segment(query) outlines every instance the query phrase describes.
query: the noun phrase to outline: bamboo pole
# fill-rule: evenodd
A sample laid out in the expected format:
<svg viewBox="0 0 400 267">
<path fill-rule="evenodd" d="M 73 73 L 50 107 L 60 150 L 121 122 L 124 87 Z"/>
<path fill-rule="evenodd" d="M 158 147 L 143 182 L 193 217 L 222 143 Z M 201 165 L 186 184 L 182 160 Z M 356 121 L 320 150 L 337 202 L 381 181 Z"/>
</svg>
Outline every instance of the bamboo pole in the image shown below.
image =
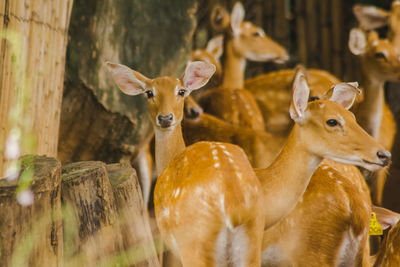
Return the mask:
<svg viewBox="0 0 400 267">
<path fill-rule="evenodd" d="M 306 34 L 306 25 L 305 18 L 304 1 L 306 0 L 297 0 L 295 5 L 296 19 L 297 41 L 298 47 L 297 52 L 298 50 L 299 61 L 304 64 L 308 66 L 308 57 L 307 48 L 308 42 Z"/>
<path fill-rule="evenodd" d="M 342 0 L 331 1 L 332 31 L 332 38 L 331 38 L 333 54 L 331 55 L 332 59 L 332 73 L 341 78 L 343 74 L 342 71 L 342 67 L 343 57 L 344 57 L 342 44 L 343 34 L 343 29 L 342 4 Z"/>
<path fill-rule="evenodd" d="M 22 146 L 22 153 L 45 154 L 51 156 L 57 156 L 58 132 L 64 75 L 65 55 L 67 40 L 68 28 L 73 0 L 55 0 L 51 1 L 37 0 L 2 0 L 0 4 L 0 125 L 0 176 L 2 176 L 7 160 L 4 155 L 5 145 L 6 140 L 12 128 L 18 128 L 27 137 L 32 138 L 35 145 L 34 149 L 30 146 Z M 18 105 L 22 105 L 22 113 L 16 118 L 10 118 L 10 112 L 13 112 Z M 22 94 L 26 95 L 24 101 Z"/>
<path fill-rule="evenodd" d="M 329 9 L 330 4 L 330 0 L 320 0 L 320 10 L 319 14 L 321 31 L 321 67 L 324 69 L 329 70 L 331 67 L 331 41 L 330 18 L 330 7 Z"/>
</svg>

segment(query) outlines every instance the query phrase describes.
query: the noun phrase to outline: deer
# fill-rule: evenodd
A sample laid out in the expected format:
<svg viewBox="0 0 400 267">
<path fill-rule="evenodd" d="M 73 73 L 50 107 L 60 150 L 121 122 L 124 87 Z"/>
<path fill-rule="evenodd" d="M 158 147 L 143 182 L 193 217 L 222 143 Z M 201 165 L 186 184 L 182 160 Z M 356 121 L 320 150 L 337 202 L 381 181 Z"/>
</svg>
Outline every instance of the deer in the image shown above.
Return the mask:
<svg viewBox="0 0 400 267">
<path fill-rule="evenodd" d="M 321 100 L 308 103 L 309 89 L 306 85 L 304 76 L 300 75 L 293 89 L 293 98 L 290 112 L 295 124 L 284 147 L 275 161 L 267 168 L 254 171 L 242 149 L 232 144 L 215 142 L 199 142 L 185 148 L 180 125 L 183 115 L 183 100 L 190 92 L 205 84 L 216 68 L 206 63 L 190 62 L 186 68 L 183 78 L 163 77 L 151 79 L 123 65 L 107 63 L 116 83 L 123 92 L 130 95 L 146 94 L 148 98 L 149 113 L 154 126 L 156 142 L 156 168 L 159 175 L 154 194 L 156 219 L 162 236 L 171 249 L 181 260 L 184 266 L 213 266 L 226 263 L 231 260 L 244 266 L 256 266 L 261 264 L 261 239 L 263 230 L 269 228 L 286 216 L 296 205 L 303 194 L 313 173 L 324 158 L 361 166 L 373 171 L 387 165 L 390 160 L 390 154 L 358 125 L 350 112 L 345 109 L 354 100 L 355 94 L 349 94 L 346 86 L 340 86 L 334 92 L 329 100 Z"/>
<path fill-rule="evenodd" d="M 365 32 L 364 30 L 355 28 L 351 30 L 349 38 L 349 48 L 352 53 L 359 57 L 362 77 L 361 83 L 364 85 L 364 100 L 354 109 L 357 119 L 362 127 L 382 144 L 386 149 L 391 150 L 396 132 L 396 127 L 393 115 L 384 98 L 384 83 L 389 81 L 393 82 L 400 81 L 400 61 L 399 54 L 391 42 L 387 39 L 380 39 L 378 35 L 375 31 Z M 376 178 L 372 179 L 372 185 L 371 189 L 373 198 L 373 202 L 378 204 L 382 203 L 382 197 L 386 176 L 386 169 L 376 173 Z"/>
<path fill-rule="evenodd" d="M 195 61 L 188 64 L 181 79 L 167 76 L 150 79 L 126 66 L 112 63 L 107 64 L 117 85 L 125 94 L 132 95 L 144 94 L 148 96 L 149 113 L 154 127 L 156 152 L 155 159 L 158 177 L 154 194 L 154 200 L 156 220 L 162 237 L 184 266 L 214 266 L 225 265 L 233 262 L 242 266 L 259 266 L 261 262 L 261 233 L 264 226 L 264 217 L 260 213 L 263 195 L 261 185 L 243 151 L 238 146 L 214 142 L 200 142 L 185 148 L 180 124 L 183 117 L 183 106 L 185 96 L 205 85 L 215 70 L 215 66 L 204 62 Z"/>
<path fill-rule="evenodd" d="M 375 267 L 383 267 L 400 266 L 400 253 L 399 255 L 400 247 L 400 214 L 384 208 L 376 206 L 372 206 L 372 211 L 376 213 L 376 217 L 382 228 L 385 232 L 384 233 L 383 240 L 378 251 L 375 255 L 371 256 L 371 264 Z"/>
<path fill-rule="evenodd" d="M 219 6 L 214 8 L 211 18 L 213 24 L 222 29 L 224 44 L 222 59 L 224 70 L 221 86 L 210 89 L 202 93 L 199 102 L 204 111 L 217 117 L 234 124 L 249 127 L 256 130 L 263 130 L 264 121 L 260 110 L 252 94 L 243 88 L 246 60 L 257 61 L 271 61 L 281 63 L 288 60 L 288 55 L 285 49 L 266 35 L 264 31 L 250 22 L 244 20 L 245 11 L 241 3 L 237 2 L 234 6 L 230 16 L 226 10 Z"/>
<path fill-rule="evenodd" d="M 345 262 L 353 262 L 355 266 L 367 262 L 369 257 L 368 230 L 370 214 L 370 206 L 371 202 L 368 188 L 360 172 L 356 167 L 324 160 L 312 176 L 302 199 L 292 211 L 280 221 L 265 231 L 263 243 L 263 265 L 283 265 L 288 262 L 308 264 L 312 263 L 333 266 Z M 272 139 L 266 132 L 259 132 L 241 127 L 234 128 L 228 124 L 223 124 L 207 114 L 203 114 L 196 120 L 184 120 L 184 129 L 193 128 L 193 132 L 187 133 L 192 137 L 201 136 L 205 131 L 212 140 L 234 142 L 244 147 L 247 154 L 257 157 L 252 149 L 252 144 L 266 152 L 269 147 L 267 142 Z M 349 83 L 347 84 L 339 84 L 318 97 L 324 100 L 330 99 L 335 91 L 345 88 L 354 95 L 361 93 L 355 88 L 356 84 Z M 354 245 L 355 249 L 350 252 L 345 249 L 346 244 Z M 358 237 L 357 241 L 346 243 L 351 241 L 350 233 Z M 296 77 L 303 74 L 304 69 L 298 68 Z M 314 247 L 321 247 L 321 251 L 313 253 Z M 187 127 L 187 122 L 197 126 Z M 327 205 L 333 208 L 326 210 Z M 297 239 L 293 239 L 294 236 L 301 236 Z M 314 92 L 314 97 L 320 92 Z M 299 224 L 304 226 L 299 229 Z M 308 101 L 312 97 L 308 96 Z M 305 220 L 308 224 L 304 225 Z"/>
</svg>

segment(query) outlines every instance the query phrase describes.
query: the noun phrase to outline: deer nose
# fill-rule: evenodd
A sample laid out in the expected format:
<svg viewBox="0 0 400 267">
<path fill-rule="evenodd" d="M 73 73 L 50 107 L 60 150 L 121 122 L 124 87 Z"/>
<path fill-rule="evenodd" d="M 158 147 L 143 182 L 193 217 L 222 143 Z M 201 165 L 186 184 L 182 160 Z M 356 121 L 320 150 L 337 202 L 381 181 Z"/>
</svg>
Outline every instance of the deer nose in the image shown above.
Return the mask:
<svg viewBox="0 0 400 267">
<path fill-rule="evenodd" d="M 190 107 L 188 112 L 185 113 L 187 114 L 185 114 L 187 118 L 193 119 L 197 118 L 203 114 L 203 112 L 202 108 L 198 107 Z"/>
<path fill-rule="evenodd" d="M 169 114 L 167 115 L 158 115 L 158 117 L 157 117 L 159 125 L 163 128 L 169 128 L 167 127 L 171 126 L 173 119 L 173 114 Z"/>
<path fill-rule="evenodd" d="M 378 158 L 382 161 L 383 166 L 387 166 L 390 162 L 391 158 L 391 153 L 389 151 L 383 150 L 385 151 L 378 151 L 377 154 Z"/>
</svg>

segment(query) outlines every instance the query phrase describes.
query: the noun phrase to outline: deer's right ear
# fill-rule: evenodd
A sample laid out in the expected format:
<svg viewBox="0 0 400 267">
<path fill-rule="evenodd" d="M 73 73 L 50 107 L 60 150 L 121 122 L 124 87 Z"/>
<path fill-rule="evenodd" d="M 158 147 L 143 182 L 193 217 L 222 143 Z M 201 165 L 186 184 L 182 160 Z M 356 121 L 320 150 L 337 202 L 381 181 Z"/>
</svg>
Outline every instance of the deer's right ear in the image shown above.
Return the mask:
<svg viewBox="0 0 400 267">
<path fill-rule="evenodd" d="M 367 45 L 367 38 L 366 34 L 363 30 L 356 28 L 355 28 L 350 31 L 348 44 L 349 48 L 350 51 L 355 55 L 360 55 L 364 53 L 365 53 Z"/>
<path fill-rule="evenodd" d="M 130 95 L 137 95 L 145 92 L 146 84 L 149 80 L 148 78 L 124 65 L 112 63 L 110 62 L 106 62 L 107 67 L 109 71 L 110 71 L 112 75 L 114 80 L 123 93 Z"/>
<path fill-rule="evenodd" d="M 359 4 L 353 6 L 353 12 L 362 29 L 369 30 L 375 29 L 387 25 L 389 22 L 390 13 L 389 12 L 374 6 L 358 5 Z"/>
<path fill-rule="evenodd" d="M 214 73 L 216 69 L 216 67 L 212 64 L 201 61 L 199 61 L 189 62 L 185 70 L 185 72 L 182 80 L 185 88 L 190 91 L 198 89 L 205 85 L 207 83 Z"/>
<path fill-rule="evenodd" d="M 211 39 L 208 43 L 206 49 L 206 51 L 212 55 L 218 61 L 221 56 L 222 56 L 223 50 L 223 35 L 217 35 L 217 36 Z"/>
<path fill-rule="evenodd" d="M 297 71 L 293 84 L 292 93 L 292 98 L 290 108 L 290 115 L 293 120 L 298 123 L 300 123 L 304 121 L 305 117 L 305 111 L 307 107 L 308 100 L 310 91 L 310 89 L 306 81 L 305 75 L 301 71 Z"/>
</svg>

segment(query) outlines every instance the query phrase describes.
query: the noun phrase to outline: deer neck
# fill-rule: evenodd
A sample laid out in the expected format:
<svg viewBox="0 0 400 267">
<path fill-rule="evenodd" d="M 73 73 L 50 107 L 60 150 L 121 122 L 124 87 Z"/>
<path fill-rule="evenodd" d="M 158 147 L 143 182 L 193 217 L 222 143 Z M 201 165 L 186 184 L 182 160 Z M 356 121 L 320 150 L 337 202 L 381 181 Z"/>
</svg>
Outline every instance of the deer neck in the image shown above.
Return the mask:
<svg viewBox="0 0 400 267">
<path fill-rule="evenodd" d="M 278 157 L 268 168 L 255 171 L 264 189 L 265 195 L 266 219 L 265 226 L 268 227 L 272 225 L 292 211 L 298 202 L 302 197 L 314 172 L 323 159 L 309 152 L 304 143 L 300 141 L 300 132 L 296 124 L 292 130 L 286 143 Z"/>
<path fill-rule="evenodd" d="M 173 130 L 169 131 L 163 131 L 155 128 L 155 149 L 156 165 L 157 175 L 160 175 L 163 170 L 170 162 L 173 158 L 184 151 L 185 147 L 184 139 L 182 135 L 181 124 L 179 123 Z"/>
<path fill-rule="evenodd" d="M 360 125 L 372 136 L 376 139 L 378 136 L 381 123 L 383 110 L 385 101 L 384 98 L 384 91 L 383 89 L 385 81 L 378 78 L 374 75 L 370 73 L 365 66 L 362 70 L 362 80 L 364 91 L 364 97 L 363 102 L 360 103 L 357 112 L 357 120 Z M 366 64 L 361 64 L 364 66 Z"/>
<path fill-rule="evenodd" d="M 222 88 L 233 88 L 231 89 L 239 88 L 243 88 L 244 84 L 244 76 L 246 61 L 243 57 L 239 55 L 234 51 L 233 44 L 233 40 L 228 40 L 226 43 L 224 53 L 224 72 L 222 84 Z"/>
</svg>

